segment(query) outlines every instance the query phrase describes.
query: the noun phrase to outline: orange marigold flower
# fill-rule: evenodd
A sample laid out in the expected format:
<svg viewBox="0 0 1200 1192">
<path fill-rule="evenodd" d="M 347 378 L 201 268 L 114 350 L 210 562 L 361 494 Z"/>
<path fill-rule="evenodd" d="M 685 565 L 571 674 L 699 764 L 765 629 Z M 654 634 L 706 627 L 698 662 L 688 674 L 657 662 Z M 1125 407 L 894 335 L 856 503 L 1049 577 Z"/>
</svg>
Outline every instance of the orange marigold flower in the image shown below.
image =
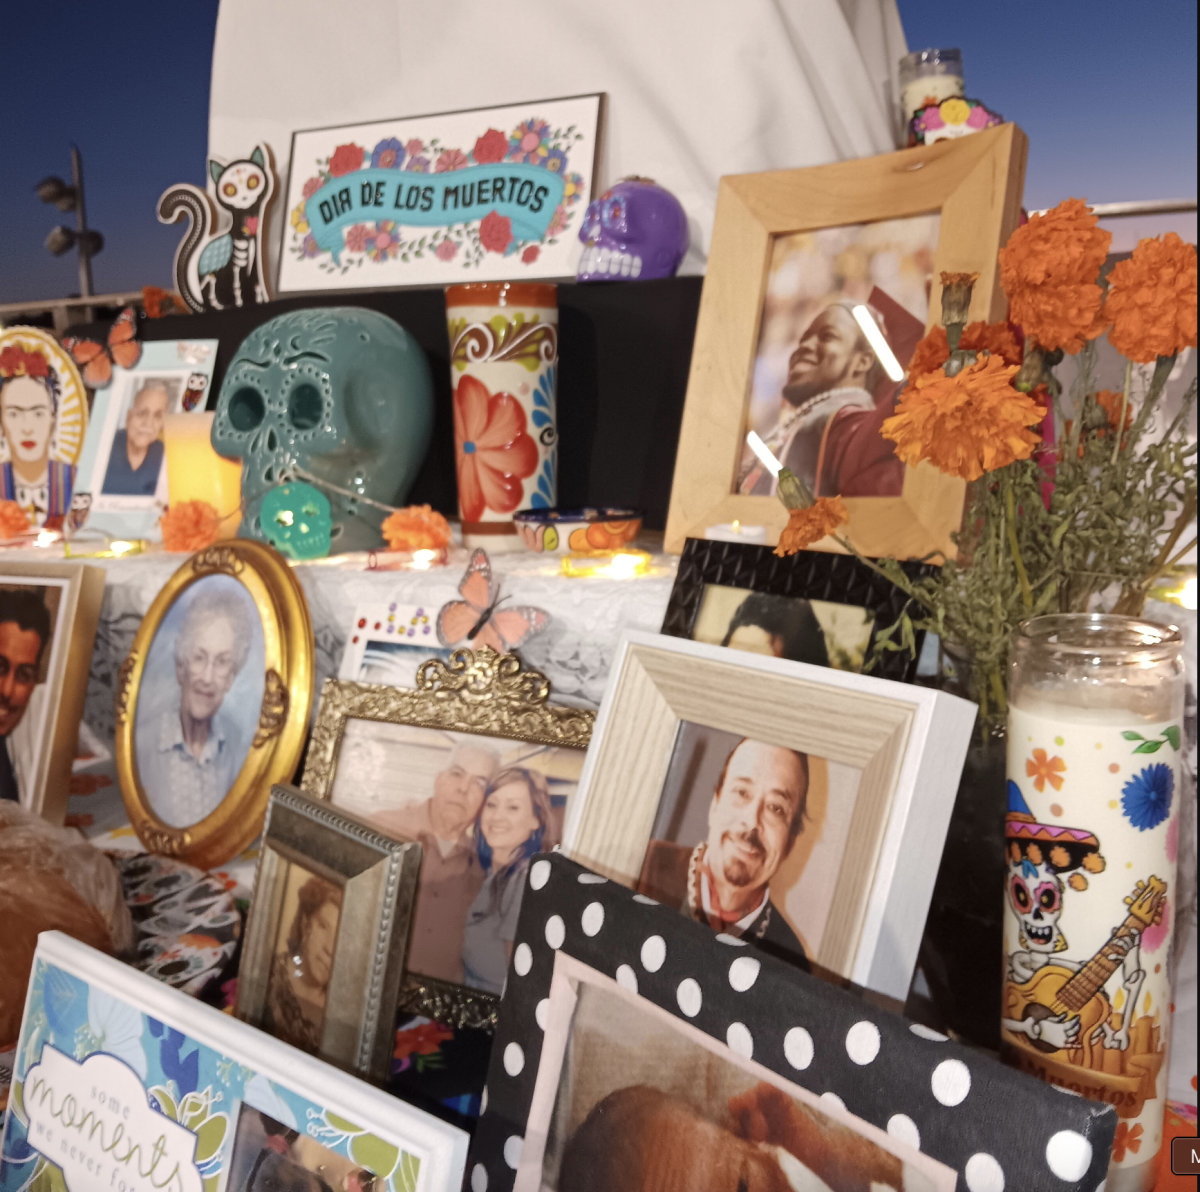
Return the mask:
<svg viewBox="0 0 1200 1192">
<path fill-rule="evenodd" d="M 1064 781 L 1061 775 L 1067 768 L 1066 763 L 1058 756 L 1048 757 L 1046 750 L 1035 747 L 1032 758 L 1026 760 L 1026 775 L 1034 779 L 1033 785 L 1037 791 L 1043 792 L 1048 781 L 1055 791 L 1061 791 Z"/>
<path fill-rule="evenodd" d="M 382 523 L 381 530 L 391 549 L 395 551 L 437 550 L 447 546 L 451 539 L 450 527 L 445 517 L 427 505 L 411 506 L 392 512 Z"/>
<path fill-rule="evenodd" d="M 164 547 L 167 551 L 191 553 L 202 549 L 217 541 L 220 535 L 220 516 L 216 508 L 207 502 L 198 500 L 181 502 L 168 508 L 160 519 Z"/>
<path fill-rule="evenodd" d="M 824 538 L 849 520 L 849 514 L 841 498 L 836 496 L 829 498 L 819 498 L 811 506 L 789 510 L 789 523 L 782 532 L 774 553 L 781 558 L 797 553 Z"/>
<path fill-rule="evenodd" d="M 17 537 L 27 532 L 31 527 L 31 523 L 23 508 L 14 500 L 0 500 L 0 539 L 9 539 Z"/>
<path fill-rule="evenodd" d="M 1099 335 L 1107 324 L 1103 316 L 1103 294 L 1096 281 L 1111 244 L 1112 234 L 1098 227 L 1098 220 L 1080 199 L 1068 199 L 1046 214 L 1033 216 L 1028 223 L 1015 231 L 999 254 L 1001 281 L 1010 302 L 1009 317 L 1050 352 L 1060 347 L 1071 354 L 1080 351 L 1085 341 Z"/>
<path fill-rule="evenodd" d="M 960 348 L 967 351 L 986 352 L 999 356 L 1008 364 L 1020 365 L 1023 357 L 1021 347 L 1014 333 L 1007 323 L 987 323 L 978 321 L 965 325 L 960 341 Z M 946 329 L 936 325 L 918 344 L 908 368 L 910 376 L 914 377 L 940 369 L 950 357 Z"/>
<path fill-rule="evenodd" d="M 912 467 L 926 459 L 943 472 L 969 480 L 1030 456 L 1041 441 L 1041 435 L 1030 428 L 1039 426 L 1045 411 L 1032 396 L 1017 391 L 1010 382 L 1018 370 L 995 355 L 983 356 L 951 378 L 938 371 L 914 378 L 898 399 L 897 413 L 882 424 L 882 435 L 896 443 L 896 455 Z"/>
<path fill-rule="evenodd" d="M 1197 249 L 1171 231 L 1159 239 L 1141 239 L 1130 258 L 1116 264 L 1110 274 L 1104 313 L 1112 323 L 1108 341 L 1131 361 L 1150 364 L 1158 357 L 1174 356 L 1185 347 L 1197 348 Z"/>
</svg>

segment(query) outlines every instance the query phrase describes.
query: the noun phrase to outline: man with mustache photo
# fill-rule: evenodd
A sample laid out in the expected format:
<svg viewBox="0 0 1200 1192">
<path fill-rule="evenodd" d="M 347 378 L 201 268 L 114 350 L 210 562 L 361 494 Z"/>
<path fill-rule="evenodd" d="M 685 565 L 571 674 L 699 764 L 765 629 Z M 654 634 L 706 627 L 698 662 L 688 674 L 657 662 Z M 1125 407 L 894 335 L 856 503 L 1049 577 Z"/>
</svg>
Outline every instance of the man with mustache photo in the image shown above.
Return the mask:
<svg viewBox="0 0 1200 1192">
<path fill-rule="evenodd" d="M 26 713 L 37 684 L 41 659 L 52 635 L 51 618 L 40 589 L 0 589 L 0 799 L 20 802 L 28 757 L 17 746 L 14 736 Z"/>
<path fill-rule="evenodd" d="M 694 848 L 664 840 L 650 841 L 638 887 L 639 892 L 667 905 L 677 906 L 696 921 L 705 922 L 715 931 L 745 939 L 789 962 L 809 968 L 803 946 L 771 899 L 769 884 L 803 829 L 809 784 L 809 770 L 807 754 L 743 737 L 729 754 L 717 780 L 707 816 L 707 838 Z"/>
</svg>

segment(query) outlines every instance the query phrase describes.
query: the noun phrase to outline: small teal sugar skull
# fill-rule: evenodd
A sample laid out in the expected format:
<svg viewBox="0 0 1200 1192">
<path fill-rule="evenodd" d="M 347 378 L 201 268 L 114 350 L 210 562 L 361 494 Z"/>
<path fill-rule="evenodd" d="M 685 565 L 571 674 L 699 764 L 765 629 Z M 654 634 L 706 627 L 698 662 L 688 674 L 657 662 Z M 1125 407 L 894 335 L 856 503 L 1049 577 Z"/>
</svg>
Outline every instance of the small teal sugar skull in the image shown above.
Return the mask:
<svg viewBox="0 0 1200 1192">
<path fill-rule="evenodd" d="M 241 536 L 270 541 L 263 515 L 263 499 L 281 482 L 306 481 L 324 492 L 333 522 L 333 546 L 339 552 L 374 549 L 381 545 L 380 524 L 386 512 L 358 498 L 364 497 L 388 506 L 402 505 L 424 459 L 432 431 L 433 401 L 429 367 L 417 342 L 393 320 L 377 312 L 354 308 L 322 308 L 291 312 L 264 323 L 241 343 L 224 377 L 213 422 L 212 443 L 218 454 L 243 459 Z"/>
<path fill-rule="evenodd" d="M 331 551 L 332 514 L 329 500 L 317 489 L 307 483 L 293 482 L 271 489 L 262 499 L 259 518 L 264 537 L 276 550 L 292 559 L 305 560 L 327 557 Z"/>
</svg>

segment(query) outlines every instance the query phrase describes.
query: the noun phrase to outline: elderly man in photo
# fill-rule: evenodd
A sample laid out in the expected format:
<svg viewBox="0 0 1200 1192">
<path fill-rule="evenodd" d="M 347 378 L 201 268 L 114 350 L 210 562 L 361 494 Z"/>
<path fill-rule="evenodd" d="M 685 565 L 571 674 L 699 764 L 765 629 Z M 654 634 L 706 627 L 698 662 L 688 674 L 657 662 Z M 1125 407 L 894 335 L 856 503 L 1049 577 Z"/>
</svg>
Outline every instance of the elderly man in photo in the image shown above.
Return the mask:
<svg viewBox="0 0 1200 1192">
<path fill-rule="evenodd" d="M 467 915 L 484 880 L 470 829 L 482 805 L 486 788 L 499 771 L 499 754 L 485 742 L 461 742 L 453 748 L 447 766 L 435 776 L 433 794 L 429 798 L 370 816 L 372 824 L 393 838 L 419 841 L 423 848 L 423 861 L 407 965 L 412 972 L 462 985 L 464 978 L 462 955 Z"/>
<path fill-rule="evenodd" d="M 893 413 L 890 401 L 877 408 L 876 394 L 886 374 L 852 312 L 855 303 L 844 301 L 826 306 L 805 329 L 790 359 L 778 423 L 763 437 L 770 451 L 818 496 L 899 496 L 903 485 L 903 466 L 894 453 L 894 445 L 880 436 L 882 421 Z M 777 482 L 749 452 L 739 475 L 738 491 L 745 494 L 775 495 Z M 864 306 L 883 333 L 887 331 L 882 317 L 872 306 Z"/>
<path fill-rule="evenodd" d="M 728 756 L 718 778 L 709 809 L 707 839 L 694 848 L 656 839 L 650 842 L 638 887 L 640 892 L 668 905 L 678 906 L 697 921 L 706 922 L 713 930 L 753 941 L 763 949 L 808 969 L 808 962 L 801 943 L 771 900 L 769 883 L 790 852 L 804 824 L 809 782 L 807 754 L 743 737 Z"/>
<path fill-rule="evenodd" d="M 35 690 L 42 656 L 51 636 L 50 614 L 40 593 L 30 589 L 0 589 L 0 799 L 20 801 L 22 779 L 19 753 L 14 748 L 13 734 L 22 721 Z"/>
<path fill-rule="evenodd" d="M 229 589 L 206 592 L 201 588 L 188 608 L 175 643 L 175 673 L 179 688 L 179 702 L 164 709 L 138 750 L 138 766 L 145 791 L 158 817 L 171 826 L 182 827 L 198 823 L 218 807 L 232 785 L 243 763 L 242 735 L 229 715 L 221 710 L 223 701 L 248 658 L 253 636 L 253 625 L 246 598 Z"/>
<path fill-rule="evenodd" d="M 161 436 L 170 396 L 162 382 L 148 380 L 135 395 L 126 414 L 125 429 L 114 434 L 108 465 L 101 491 L 107 495 L 154 497 L 165 452 Z"/>
</svg>

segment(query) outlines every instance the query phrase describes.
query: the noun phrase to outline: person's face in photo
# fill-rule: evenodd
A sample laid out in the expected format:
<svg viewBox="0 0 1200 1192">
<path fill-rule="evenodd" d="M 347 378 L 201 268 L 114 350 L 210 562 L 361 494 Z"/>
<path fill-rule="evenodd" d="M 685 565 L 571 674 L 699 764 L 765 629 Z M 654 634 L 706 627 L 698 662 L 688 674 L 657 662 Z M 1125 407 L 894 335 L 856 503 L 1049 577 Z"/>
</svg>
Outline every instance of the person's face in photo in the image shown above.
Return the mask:
<svg viewBox="0 0 1200 1192">
<path fill-rule="evenodd" d="M 538 828 L 539 821 L 535 812 L 531 793 L 525 781 L 515 779 L 497 788 L 487 797 L 480 815 L 480 828 L 488 845 L 492 849 L 495 866 L 504 865 Z"/>
<path fill-rule="evenodd" d="M 841 305 L 831 305 L 820 313 L 803 333 L 795 350 L 789 359 L 788 376 L 782 394 L 791 405 L 798 405 L 809 398 L 839 387 L 861 385 L 873 363 L 873 354 L 863 342 L 861 332 L 851 313 Z"/>
<path fill-rule="evenodd" d="M 729 639 L 729 647 L 739 650 L 777 658 L 784 658 L 784 640 L 781 635 L 772 633 L 760 625 L 740 625 Z"/>
<path fill-rule="evenodd" d="M 486 787 L 498 771 L 498 760 L 490 751 L 468 745 L 457 748 L 452 756 L 450 765 L 435 777 L 431 814 L 437 834 L 444 839 L 450 840 L 459 838 L 476 817 L 482 804 Z"/>
<path fill-rule="evenodd" d="M 28 465 L 42 462 L 48 457 L 49 441 L 53 427 L 53 411 L 49 394 L 43 385 L 31 377 L 17 377 L 5 382 L 0 391 L 0 424 L 14 459 Z"/>
<path fill-rule="evenodd" d="M 321 990 L 326 990 L 331 976 L 338 925 L 340 915 L 339 908 L 332 902 L 326 901 L 309 919 L 304 932 L 302 946 L 302 965 L 305 981 Z"/>
<path fill-rule="evenodd" d="M 160 386 L 151 386 L 142 389 L 135 397 L 127 413 L 125 425 L 129 450 L 143 458 L 151 444 L 161 436 L 168 404 L 168 393 Z"/>
<path fill-rule="evenodd" d="M 6 736 L 12 733 L 21 721 L 37 681 L 39 657 L 42 645 L 40 635 L 33 629 L 21 629 L 15 621 L 0 622 L 0 735 Z"/>
<path fill-rule="evenodd" d="M 791 750 L 750 740 L 742 742 L 730 756 L 721 786 L 709 808 L 708 862 L 715 873 L 733 886 L 745 888 L 766 885 L 790 850 L 793 818 L 805 792 L 805 778 L 799 760 Z"/>
<path fill-rule="evenodd" d="M 181 692 L 181 706 L 186 715 L 197 721 L 210 720 L 220 707 L 236 676 L 234 628 L 226 618 L 218 618 L 202 623 L 198 628 L 184 657 L 176 659 L 176 673 Z"/>
</svg>

